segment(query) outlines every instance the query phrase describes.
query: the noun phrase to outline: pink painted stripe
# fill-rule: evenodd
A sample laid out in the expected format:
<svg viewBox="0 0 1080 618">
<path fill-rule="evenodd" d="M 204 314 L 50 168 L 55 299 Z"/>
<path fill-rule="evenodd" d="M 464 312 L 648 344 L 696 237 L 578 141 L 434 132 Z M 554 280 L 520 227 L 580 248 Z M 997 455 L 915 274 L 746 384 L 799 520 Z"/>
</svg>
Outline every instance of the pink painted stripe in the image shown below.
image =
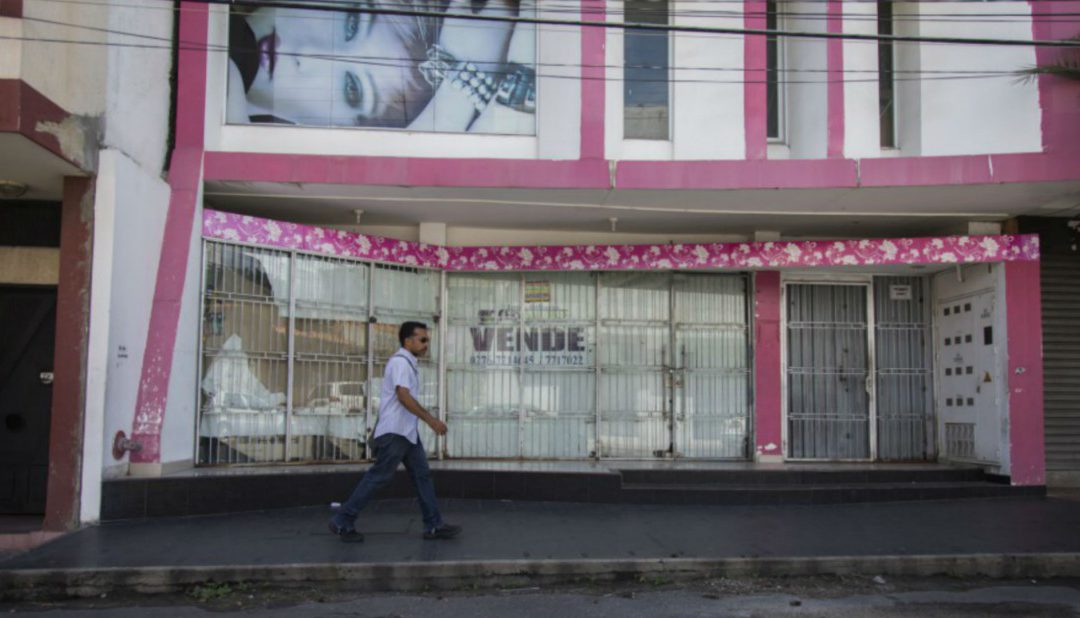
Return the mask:
<svg viewBox="0 0 1080 618">
<path fill-rule="evenodd" d="M 154 463 L 160 461 L 161 448 L 160 439 L 166 410 L 168 390 L 190 250 L 192 227 L 198 205 L 199 170 L 203 153 L 197 149 L 174 150 L 170 175 L 172 191 L 165 224 L 165 230 L 157 273 L 147 340 L 138 390 L 131 439 L 142 444 L 142 450 L 131 453 L 130 461 L 134 463 Z"/>
<path fill-rule="evenodd" d="M 957 185 L 986 184 L 995 182 L 989 155 L 968 156 L 915 157 L 895 158 L 872 158 L 862 159 L 860 163 L 860 174 L 861 186 Z"/>
<path fill-rule="evenodd" d="M 442 247 L 367 235 L 329 228 L 277 221 L 230 213 L 206 210 L 203 219 L 203 235 L 208 238 L 265 246 L 454 271 L 601 270 L 661 270 L 684 269 L 736 270 L 800 267 L 835 267 L 904 264 L 948 264 L 1039 260 L 1039 244 L 1037 235 L 1025 235 L 820 241 L 797 241 L 636 245 Z"/>
<path fill-rule="evenodd" d="M 751 161 L 696 161 L 666 162 L 622 161 L 617 168 L 616 185 L 619 189 L 659 189 L 816 188 L 855 187 L 857 183 L 857 171 L 855 162 L 851 160 L 812 160 L 800 160 L 796 159 L 762 160 Z"/>
<path fill-rule="evenodd" d="M 1023 153 L 1015 154 L 863 159 L 857 163 L 852 158 L 715 161 L 620 161 L 615 184 L 619 189 L 733 189 L 899 187 L 1067 181 L 1080 179 L 1080 158 L 1067 154 Z M 205 180 L 357 185 L 577 189 L 612 189 L 607 161 L 600 159 L 565 161 L 522 159 L 452 159 L 389 157 L 357 157 L 263 153 L 207 152 L 205 159 Z"/>
<path fill-rule="evenodd" d="M 605 116 L 606 112 L 605 75 L 606 56 L 605 51 L 606 29 L 598 27 L 582 27 L 581 32 L 581 116 L 580 159 L 603 159 L 605 155 Z M 606 20 L 606 11 L 605 0 L 581 0 L 582 21 L 602 22 Z"/>
<path fill-rule="evenodd" d="M 755 337 L 754 357 L 755 455 L 783 456 L 782 436 L 781 363 L 781 277 L 779 271 L 760 271 L 754 274 L 754 325 Z"/>
<path fill-rule="evenodd" d="M 829 39 L 827 43 L 827 78 L 829 82 L 827 88 L 827 157 L 832 158 L 844 157 L 845 130 L 844 73 L 843 41 L 839 39 Z M 827 30 L 831 33 L 843 33 L 843 8 L 841 0 L 828 0 Z"/>
<path fill-rule="evenodd" d="M 201 183 L 205 121 L 206 75 L 209 5 L 197 2 L 182 2 L 180 12 L 178 69 L 176 127 L 176 146 L 172 153 L 169 172 L 170 196 L 157 273 L 146 345 L 136 401 L 131 439 L 142 444 L 142 450 L 130 454 L 131 463 L 158 463 L 161 458 L 161 433 L 165 416 L 168 392 L 191 242 Z"/>
<path fill-rule="evenodd" d="M 189 148 L 203 149 L 205 128 L 206 83 L 208 54 L 205 48 L 208 40 L 209 3 L 187 1 L 181 3 L 181 21 L 178 35 L 179 45 L 176 125 L 176 149 Z"/>
<path fill-rule="evenodd" d="M 1016 485 L 1045 485 L 1043 356 L 1042 351 L 1042 321 L 1040 287 L 1040 264 L 1036 262 L 1005 263 L 1005 283 L 1008 357 L 1009 447 L 1011 482 Z"/>
<path fill-rule="evenodd" d="M 760 160 L 767 158 L 767 87 L 766 83 L 767 53 L 766 37 L 761 36 L 744 35 L 744 112 L 746 159 L 751 160 Z M 767 3 L 762 0 L 747 0 L 743 3 L 744 11 L 744 27 L 750 29 L 765 29 L 767 23 L 766 16 Z"/>
<path fill-rule="evenodd" d="M 609 171 L 606 161 L 595 159 L 584 161 L 413 158 L 389 157 L 346 157 L 315 155 L 258 154 L 217 152 L 206 154 L 205 180 L 232 180 L 363 185 L 392 185 L 415 186 L 545 188 L 569 187 L 603 189 L 609 188 Z"/>
</svg>

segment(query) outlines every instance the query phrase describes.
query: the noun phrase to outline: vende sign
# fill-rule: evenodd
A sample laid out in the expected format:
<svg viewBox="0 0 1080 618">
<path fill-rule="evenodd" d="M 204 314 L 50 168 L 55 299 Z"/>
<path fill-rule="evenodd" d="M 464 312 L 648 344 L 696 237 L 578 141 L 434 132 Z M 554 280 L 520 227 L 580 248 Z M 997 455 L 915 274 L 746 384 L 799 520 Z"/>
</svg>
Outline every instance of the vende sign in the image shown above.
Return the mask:
<svg viewBox="0 0 1080 618">
<path fill-rule="evenodd" d="M 521 363 L 534 366 L 575 366 L 586 367 L 592 365 L 592 348 L 589 344 L 587 327 L 581 326 L 564 326 L 550 325 L 530 327 L 510 326 L 485 326 L 470 327 L 472 350 L 469 363 L 475 365 L 517 365 Z M 490 320 L 493 314 L 505 319 L 516 316 L 517 311 L 481 311 L 481 322 Z"/>
</svg>

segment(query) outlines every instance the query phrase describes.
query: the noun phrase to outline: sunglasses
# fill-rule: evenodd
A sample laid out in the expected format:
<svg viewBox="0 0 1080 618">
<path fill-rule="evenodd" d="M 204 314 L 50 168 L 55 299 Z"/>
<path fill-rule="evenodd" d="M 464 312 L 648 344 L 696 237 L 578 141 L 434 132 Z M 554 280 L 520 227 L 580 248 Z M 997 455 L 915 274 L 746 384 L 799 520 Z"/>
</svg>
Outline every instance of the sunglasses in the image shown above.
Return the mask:
<svg viewBox="0 0 1080 618">
<path fill-rule="evenodd" d="M 419 340 L 420 343 L 425 344 L 429 342 L 429 338 L 427 337 L 420 337 Z"/>
</svg>

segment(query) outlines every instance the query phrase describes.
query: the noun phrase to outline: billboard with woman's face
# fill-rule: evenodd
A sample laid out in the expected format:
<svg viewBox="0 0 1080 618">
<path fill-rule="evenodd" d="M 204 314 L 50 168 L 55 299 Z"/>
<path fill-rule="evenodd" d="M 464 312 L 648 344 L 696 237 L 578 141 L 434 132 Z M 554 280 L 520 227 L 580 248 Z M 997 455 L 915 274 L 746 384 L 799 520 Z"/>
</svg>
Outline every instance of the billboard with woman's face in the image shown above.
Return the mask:
<svg viewBox="0 0 1080 618">
<path fill-rule="evenodd" d="M 460 19 L 453 15 L 491 15 L 516 16 L 522 13 L 516 0 L 363 0 L 355 3 L 355 11 L 264 7 L 233 7 L 230 15 L 227 119 L 230 124 L 264 123 L 321 127 L 391 128 L 414 131 L 531 134 L 535 133 L 536 55 L 535 25 L 509 22 Z M 369 11 L 390 9 L 424 14 L 388 14 Z"/>
</svg>

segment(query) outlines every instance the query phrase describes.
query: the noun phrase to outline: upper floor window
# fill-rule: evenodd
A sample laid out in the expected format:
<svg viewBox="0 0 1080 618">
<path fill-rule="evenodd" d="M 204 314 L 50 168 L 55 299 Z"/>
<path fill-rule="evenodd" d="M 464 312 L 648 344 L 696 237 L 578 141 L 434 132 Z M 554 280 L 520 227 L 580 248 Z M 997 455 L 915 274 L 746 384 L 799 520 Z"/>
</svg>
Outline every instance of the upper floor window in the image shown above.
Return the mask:
<svg viewBox="0 0 1080 618">
<path fill-rule="evenodd" d="M 670 54 L 669 33 L 663 30 L 645 30 L 626 28 L 624 35 L 624 138 L 632 139 L 668 140 L 670 133 L 670 100 L 669 77 Z M 626 23 L 667 25 L 669 21 L 669 0 L 625 0 L 624 19 Z"/>
<path fill-rule="evenodd" d="M 233 6 L 230 13 L 227 118 L 233 124 L 267 123 L 304 126 L 406 129 L 411 131 L 534 134 L 536 95 L 536 29 L 534 24 L 456 19 L 454 15 L 518 16 L 517 2 L 451 3 L 434 16 L 409 0 L 389 0 L 384 5 L 368 0 L 349 3 L 349 10 L 263 6 Z M 404 14 L 374 14 L 364 9 L 396 8 Z"/>
<path fill-rule="evenodd" d="M 771 35 L 766 38 L 767 129 L 767 136 L 769 140 L 782 142 L 785 138 L 784 113 L 784 104 L 785 100 L 783 89 L 782 42 L 779 36 Z M 773 31 L 779 30 L 781 22 L 776 0 L 768 0 L 766 4 L 766 29 Z"/>
<path fill-rule="evenodd" d="M 880 147 L 885 148 L 893 148 L 897 147 L 896 130 L 896 113 L 895 62 L 894 45 L 891 40 L 878 40 L 878 73 L 879 93 Z M 880 0 L 877 3 L 878 15 L 878 35 L 894 35 L 893 9 L 892 1 Z"/>
</svg>

